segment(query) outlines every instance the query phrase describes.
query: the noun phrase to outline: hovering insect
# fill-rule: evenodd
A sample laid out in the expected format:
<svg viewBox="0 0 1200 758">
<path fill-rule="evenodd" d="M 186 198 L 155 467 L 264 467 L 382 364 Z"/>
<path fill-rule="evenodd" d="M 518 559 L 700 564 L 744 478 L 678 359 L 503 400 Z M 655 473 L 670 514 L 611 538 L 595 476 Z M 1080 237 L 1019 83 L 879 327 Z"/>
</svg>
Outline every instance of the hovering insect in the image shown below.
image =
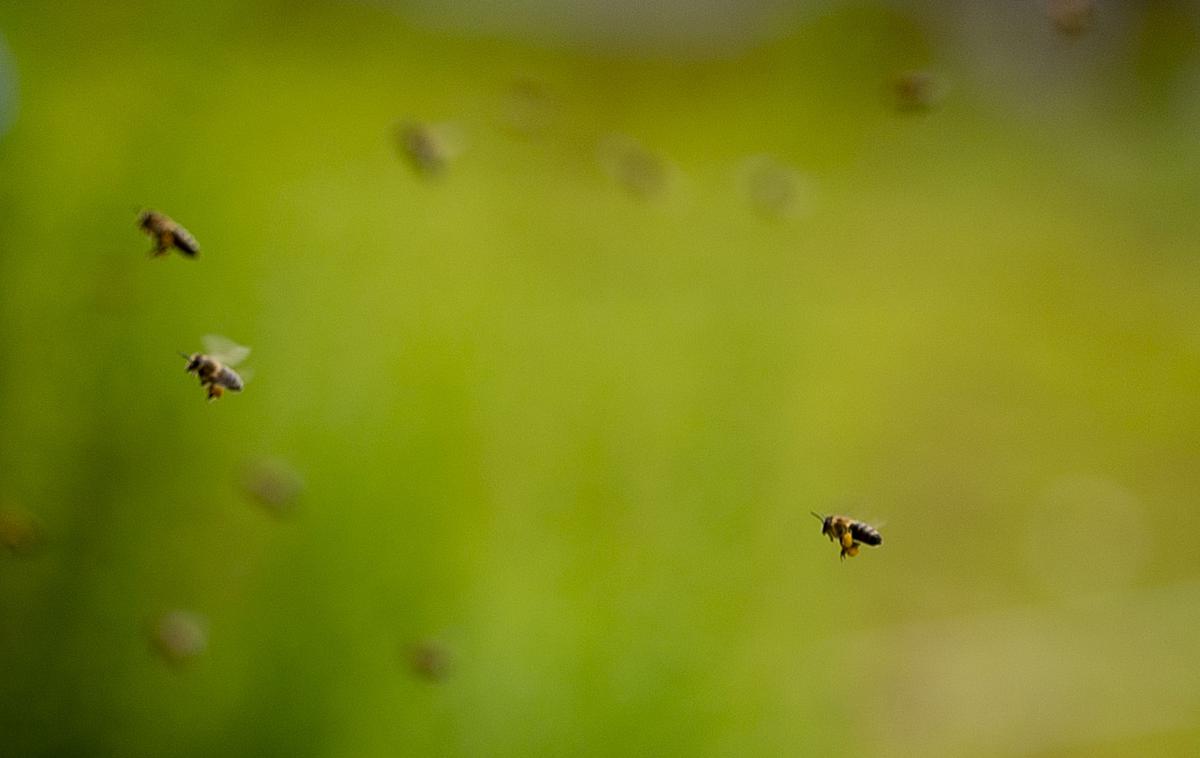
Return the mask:
<svg viewBox="0 0 1200 758">
<path fill-rule="evenodd" d="M 1059 33 L 1068 36 L 1078 36 L 1085 32 L 1091 23 L 1095 10 L 1095 0 L 1047 0 L 1047 12 Z"/>
<path fill-rule="evenodd" d="M 455 124 L 445 123 L 438 124 L 411 122 L 407 121 L 399 124 L 394 128 L 394 137 L 397 150 L 404 159 L 408 161 L 416 173 L 428 179 L 434 178 L 444 173 L 448 166 L 462 151 L 462 137 L 459 129 Z"/>
<path fill-rule="evenodd" d="M 178 249 L 183 255 L 194 258 L 200 253 L 199 245 L 193 236 L 184 228 L 172 219 L 164 214 L 152 210 L 142 211 L 139 217 L 138 225 L 155 240 L 155 247 L 151 252 L 151 257 L 158 257 L 167 254 L 172 247 Z"/>
<path fill-rule="evenodd" d="M 890 82 L 891 98 L 894 106 L 898 111 L 911 113 L 928 111 L 938 104 L 945 94 L 945 87 L 943 81 L 927 70 L 911 70 L 898 73 Z"/>
<path fill-rule="evenodd" d="M 810 512 L 818 519 L 822 521 L 822 534 L 827 535 L 831 540 L 839 543 L 841 547 L 840 556 L 842 560 L 848 555 L 852 557 L 858 555 L 860 543 L 878 547 L 882 542 L 882 537 L 874 527 L 847 516 L 839 515 L 822 516 L 814 512 Z"/>
<path fill-rule="evenodd" d="M 244 379 L 232 367 L 237 365 L 249 355 L 250 348 L 239 345 L 223 337 L 208 334 L 203 339 L 207 353 L 178 354 L 188 361 L 186 371 L 198 375 L 201 386 L 206 388 L 209 401 L 220 398 L 225 390 L 240 392 L 244 386 Z"/>
</svg>

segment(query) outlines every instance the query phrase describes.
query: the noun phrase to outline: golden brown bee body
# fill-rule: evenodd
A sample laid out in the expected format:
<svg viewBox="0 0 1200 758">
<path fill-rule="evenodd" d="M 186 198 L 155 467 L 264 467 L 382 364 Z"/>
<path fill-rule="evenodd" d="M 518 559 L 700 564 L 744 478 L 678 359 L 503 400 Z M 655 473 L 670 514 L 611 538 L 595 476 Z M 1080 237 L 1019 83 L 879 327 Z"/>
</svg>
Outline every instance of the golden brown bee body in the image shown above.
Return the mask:
<svg viewBox="0 0 1200 758">
<path fill-rule="evenodd" d="M 210 401 L 220 398 L 226 390 L 240 392 L 244 387 L 244 380 L 232 367 L 249 355 L 250 349 L 236 344 L 224 338 L 210 335 L 204 339 L 210 353 L 179 354 L 188 362 L 185 371 L 196 374 Z"/>
<path fill-rule="evenodd" d="M 151 252 L 152 256 L 157 257 L 167 254 L 171 248 L 177 249 L 186 256 L 195 258 L 200 253 L 199 245 L 193 236 L 184 228 L 172 219 L 164 214 L 151 210 L 142 212 L 139 218 L 138 223 L 141 228 L 155 240 L 155 247 Z"/>
<path fill-rule="evenodd" d="M 882 544 L 882 537 L 875 528 L 865 523 L 844 515 L 836 515 L 822 516 L 813 512 L 813 515 L 822 521 L 822 534 L 828 536 L 830 540 L 839 543 L 841 550 L 840 556 L 843 561 L 848 554 L 851 558 L 857 555 L 861 544 L 876 546 Z"/>
</svg>

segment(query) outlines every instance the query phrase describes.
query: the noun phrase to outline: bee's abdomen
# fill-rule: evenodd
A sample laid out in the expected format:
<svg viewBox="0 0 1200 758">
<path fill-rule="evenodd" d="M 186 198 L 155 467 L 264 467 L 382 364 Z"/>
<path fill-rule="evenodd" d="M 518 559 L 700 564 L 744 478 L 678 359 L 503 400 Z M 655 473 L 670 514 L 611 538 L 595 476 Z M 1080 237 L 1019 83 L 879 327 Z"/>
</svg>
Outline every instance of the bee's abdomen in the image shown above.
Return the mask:
<svg viewBox="0 0 1200 758">
<path fill-rule="evenodd" d="M 197 242 L 194 237 L 184 229 L 177 227 L 172 233 L 175 246 L 183 253 L 194 258 L 199 252 L 199 247 Z"/>
<path fill-rule="evenodd" d="M 876 546 L 882 544 L 882 537 L 876 529 L 866 524 L 859 522 L 855 522 L 850 525 L 851 534 L 856 541 L 869 545 Z"/>
<path fill-rule="evenodd" d="M 216 383 L 232 391 L 241 391 L 243 388 L 243 382 L 240 376 L 235 372 L 227 367 L 222 366 L 215 379 Z"/>
</svg>

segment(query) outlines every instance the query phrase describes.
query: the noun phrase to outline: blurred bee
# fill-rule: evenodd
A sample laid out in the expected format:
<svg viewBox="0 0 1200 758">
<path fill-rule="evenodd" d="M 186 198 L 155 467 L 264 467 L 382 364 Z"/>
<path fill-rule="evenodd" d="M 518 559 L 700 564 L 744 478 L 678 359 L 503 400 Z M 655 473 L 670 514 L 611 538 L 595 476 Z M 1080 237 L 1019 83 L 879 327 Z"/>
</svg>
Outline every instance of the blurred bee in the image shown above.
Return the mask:
<svg viewBox="0 0 1200 758">
<path fill-rule="evenodd" d="M 822 533 L 840 544 L 841 550 L 840 556 L 842 560 L 848 555 L 852 557 L 858 555 L 860 544 L 875 546 L 882 544 L 882 537 L 874 527 L 847 516 L 839 515 L 822 516 L 812 511 L 812 513 L 817 519 L 822 521 Z"/>
<path fill-rule="evenodd" d="M 203 339 L 207 353 L 178 354 L 188 361 L 186 371 L 197 375 L 202 387 L 206 388 L 209 401 L 220 398 L 225 390 L 240 392 L 244 386 L 244 380 L 232 367 L 237 365 L 249 355 L 250 348 L 236 344 L 225 338 L 213 335 L 207 335 Z"/>
<path fill-rule="evenodd" d="M 152 647 L 171 665 L 180 665 L 204 653 L 208 639 L 208 620 L 203 616 L 186 610 L 177 610 L 165 614 L 157 620 L 150 633 Z"/>
<path fill-rule="evenodd" d="M 156 257 L 164 255 L 173 247 L 188 257 L 196 257 L 200 253 L 198 244 L 194 237 L 185 229 L 172 219 L 164 214 L 148 209 L 140 214 L 138 222 L 139 226 L 155 240 L 155 247 L 151 252 L 152 257 Z"/>
<path fill-rule="evenodd" d="M 409 651 L 409 664 L 414 674 L 428 681 L 435 682 L 444 680 L 450 672 L 451 664 L 451 658 L 449 650 L 443 645 L 435 641 L 425 640 L 411 647 Z"/>
<path fill-rule="evenodd" d="M 43 544 L 44 536 L 40 523 L 30 514 L 15 507 L 10 507 L 0 500 L 0 546 L 17 556 L 25 556 L 33 554 Z"/>
<path fill-rule="evenodd" d="M 1086 31 L 1092 20 L 1095 8 L 1095 0 L 1047 0 L 1047 12 L 1057 30 L 1062 34 L 1068 36 L 1077 36 Z"/>
<path fill-rule="evenodd" d="M 598 147 L 598 157 L 601 168 L 611 179 L 636 198 L 643 200 L 660 197 L 666 194 L 675 178 L 672 165 L 665 159 L 652 151 L 633 138 L 620 134 L 612 134 L 602 139 Z"/>
<path fill-rule="evenodd" d="M 451 124 L 432 124 L 412 122 L 402 122 L 395 127 L 394 136 L 397 149 L 402 157 L 407 160 L 417 173 L 427 178 L 433 178 L 442 174 L 451 162 L 461 151 L 462 140 L 457 127 Z"/>
<path fill-rule="evenodd" d="M 918 112 L 931 110 L 940 101 L 945 93 L 944 83 L 927 70 L 911 70 L 902 72 L 894 76 L 890 83 L 891 97 L 895 108 L 902 112 Z"/>
</svg>

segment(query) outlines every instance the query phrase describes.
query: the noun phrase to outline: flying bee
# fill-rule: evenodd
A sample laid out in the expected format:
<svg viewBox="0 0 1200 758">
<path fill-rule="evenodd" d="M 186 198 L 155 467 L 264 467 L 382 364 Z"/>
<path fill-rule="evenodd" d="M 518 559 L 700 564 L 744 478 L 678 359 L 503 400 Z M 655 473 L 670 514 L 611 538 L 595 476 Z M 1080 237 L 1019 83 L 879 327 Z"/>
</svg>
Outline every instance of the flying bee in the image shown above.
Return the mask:
<svg viewBox="0 0 1200 758">
<path fill-rule="evenodd" d="M 188 361 L 186 371 L 197 375 L 202 387 L 206 388 L 209 401 L 220 398 L 225 390 L 240 392 L 244 386 L 244 379 L 233 368 L 249 355 L 250 348 L 236 344 L 225 338 L 214 335 L 207 335 L 203 339 L 207 353 L 178 354 Z"/>
<path fill-rule="evenodd" d="M 396 147 L 402 157 L 409 162 L 416 173 L 428 179 L 434 178 L 442 174 L 453 160 L 462 152 L 463 139 L 457 125 L 448 123 L 434 124 L 405 121 L 394 127 L 394 136 Z"/>
<path fill-rule="evenodd" d="M 860 544 L 879 546 L 882 542 L 882 537 L 874 527 L 844 515 L 834 515 L 824 516 L 811 512 L 818 520 L 822 521 L 822 533 L 840 545 L 841 551 L 840 556 L 842 560 L 848 555 L 852 557 L 858 555 Z"/>
<path fill-rule="evenodd" d="M 196 257 L 199 253 L 199 245 L 193 236 L 184 228 L 172 219 L 164 214 L 152 210 L 142 211 L 139 217 L 138 225 L 155 240 L 155 247 L 151 252 L 151 257 L 158 257 L 164 255 L 173 247 L 188 257 Z"/>
<path fill-rule="evenodd" d="M 1077 36 L 1086 31 L 1092 20 L 1096 4 L 1094 0 L 1047 0 L 1047 12 L 1057 30 L 1062 34 L 1068 36 Z"/>
<path fill-rule="evenodd" d="M 890 82 L 890 94 L 893 105 L 898 111 L 911 113 L 929 111 L 943 99 L 946 88 L 944 82 L 932 73 L 924 70 L 910 70 L 896 74 Z"/>
</svg>

